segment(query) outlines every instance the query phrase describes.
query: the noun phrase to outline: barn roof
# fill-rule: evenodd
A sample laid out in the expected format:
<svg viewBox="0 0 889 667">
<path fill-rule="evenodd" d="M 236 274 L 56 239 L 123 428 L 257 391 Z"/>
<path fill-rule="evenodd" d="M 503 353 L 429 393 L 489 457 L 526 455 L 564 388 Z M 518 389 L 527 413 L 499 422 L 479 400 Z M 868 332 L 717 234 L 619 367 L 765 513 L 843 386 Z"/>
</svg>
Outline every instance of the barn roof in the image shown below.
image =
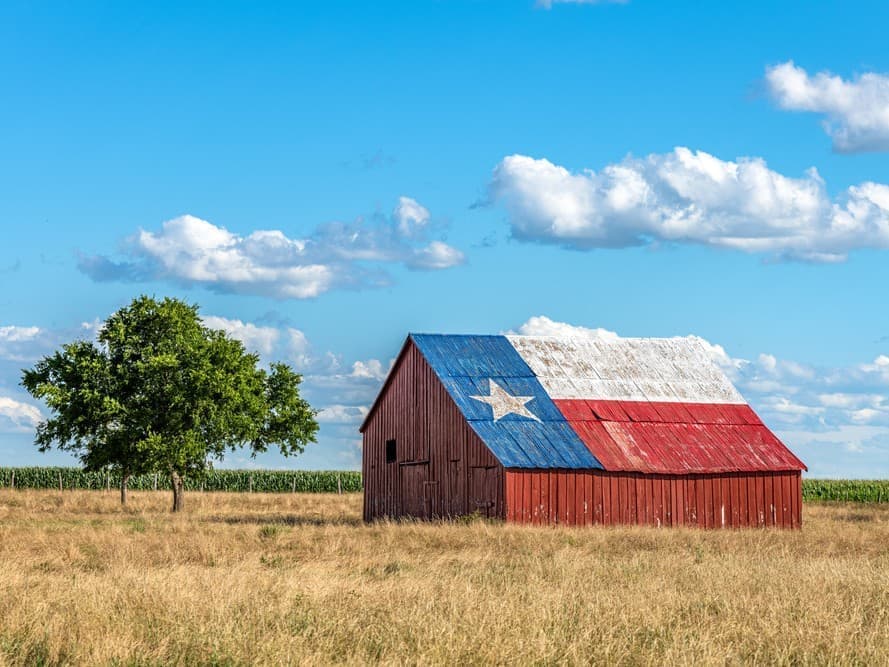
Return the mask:
<svg viewBox="0 0 889 667">
<path fill-rule="evenodd" d="M 695 338 L 622 338 L 609 340 L 563 337 L 412 334 L 409 338 L 425 358 L 475 432 L 506 468 L 584 468 L 670 474 L 802 470 L 806 466 L 766 427 Z"/>
</svg>

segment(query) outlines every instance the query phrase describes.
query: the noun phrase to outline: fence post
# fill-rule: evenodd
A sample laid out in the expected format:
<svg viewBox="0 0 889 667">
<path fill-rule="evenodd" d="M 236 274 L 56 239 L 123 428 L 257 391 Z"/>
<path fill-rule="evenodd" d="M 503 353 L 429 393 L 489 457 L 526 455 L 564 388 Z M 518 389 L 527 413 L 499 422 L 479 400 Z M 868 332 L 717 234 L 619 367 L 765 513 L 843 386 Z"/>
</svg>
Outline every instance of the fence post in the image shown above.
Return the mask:
<svg viewBox="0 0 889 667">
<path fill-rule="evenodd" d="M 341 477 L 341 473 L 337 473 L 337 493 L 341 495 L 342 494 Z"/>
<path fill-rule="evenodd" d="M 15 471 L 14 468 L 11 472 L 11 490 L 15 490 Z"/>
<path fill-rule="evenodd" d="M 63 489 L 62 476 L 61 470 L 59 470 L 58 473 L 59 487 L 59 489 L 60 493 Z"/>
<path fill-rule="evenodd" d="M 155 491 L 157 491 L 158 478 L 158 474 L 156 473 L 154 474 L 153 489 Z"/>
<path fill-rule="evenodd" d="M 295 494 L 296 488 L 296 478 L 294 474 L 291 478 L 291 488 L 292 486 L 291 492 Z"/>
<path fill-rule="evenodd" d="M 110 491 L 110 473 L 107 473 L 106 471 L 106 491 Z"/>
</svg>

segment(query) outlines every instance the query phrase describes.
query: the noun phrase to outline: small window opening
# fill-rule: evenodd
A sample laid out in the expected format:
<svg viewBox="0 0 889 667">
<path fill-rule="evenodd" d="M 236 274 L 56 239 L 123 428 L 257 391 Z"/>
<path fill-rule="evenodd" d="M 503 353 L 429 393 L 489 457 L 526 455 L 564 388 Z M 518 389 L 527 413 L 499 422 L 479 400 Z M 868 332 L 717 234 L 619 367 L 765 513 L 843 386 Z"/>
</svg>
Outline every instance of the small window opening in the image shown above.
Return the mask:
<svg viewBox="0 0 889 667">
<path fill-rule="evenodd" d="M 386 462 L 391 463 L 396 462 L 397 458 L 396 441 L 397 440 L 391 439 L 386 441 Z"/>
</svg>

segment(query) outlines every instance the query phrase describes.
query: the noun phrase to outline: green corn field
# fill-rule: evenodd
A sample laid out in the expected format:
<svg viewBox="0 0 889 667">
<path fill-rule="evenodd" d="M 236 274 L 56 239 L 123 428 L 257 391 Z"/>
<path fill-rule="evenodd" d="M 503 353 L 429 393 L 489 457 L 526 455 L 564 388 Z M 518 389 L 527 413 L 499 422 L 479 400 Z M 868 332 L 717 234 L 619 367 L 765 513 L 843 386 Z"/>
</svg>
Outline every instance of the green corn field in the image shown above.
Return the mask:
<svg viewBox="0 0 889 667">
<path fill-rule="evenodd" d="M 308 492 L 316 493 L 357 492 L 362 490 L 361 474 L 355 471 L 285 471 L 263 470 L 213 470 L 200 477 L 186 478 L 185 489 L 195 491 L 256 492 L 275 492 L 279 493 Z M 91 489 L 96 490 L 119 487 L 121 476 L 112 472 L 88 472 L 72 467 L 24 467 L 20 468 L 0 468 L 0 488 L 41 489 Z M 149 474 L 130 477 L 128 487 L 132 490 L 167 490 L 171 489 L 169 476 Z"/>
<path fill-rule="evenodd" d="M 263 470 L 225 470 L 211 470 L 204 476 L 186 479 L 186 489 L 194 491 L 251 492 L 279 493 L 308 492 L 316 493 L 357 492 L 362 490 L 361 474 L 356 471 L 285 471 Z M 19 468 L 0 468 L 0 488 L 43 489 L 91 489 L 96 490 L 119 487 L 120 476 L 112 472 L 88 472 L 72 467 L 23 467 Z M 889 480 L 846 480 L 804 479 L 802 485 L 803 501 L 829 501 L 879 503 L 889 502 Z M 151 474 L 131 477 L 129 484 L 130 490 L 170 490 L 170 481 L 167 476 Z"/>
<path fill-rule="evenodd" d="M 816 479 L 804 479 L 802 485 L 803 501 L 834 501 L 880 503 L 889 502 L 889 480 L 838 480 Z"/>
</svg>

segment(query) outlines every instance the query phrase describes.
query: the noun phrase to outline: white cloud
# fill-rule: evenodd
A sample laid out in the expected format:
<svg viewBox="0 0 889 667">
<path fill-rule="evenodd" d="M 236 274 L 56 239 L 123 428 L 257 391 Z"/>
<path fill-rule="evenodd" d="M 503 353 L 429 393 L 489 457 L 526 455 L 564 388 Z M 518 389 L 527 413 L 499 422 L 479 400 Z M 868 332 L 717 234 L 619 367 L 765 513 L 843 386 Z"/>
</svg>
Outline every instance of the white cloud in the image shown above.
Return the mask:
<svg viewBox="0 0 889 667">
<path fill-rule="evenodd" d="M 321 407 L 340 404 L 367 409 L 376 397 L 395 359 L 386 364 L 376 359 L 354 361 L 348 372 L 332 371 L 306 374 L 305 381 L 307 395 L 315 404 Z"/>
<path fill-rule="evenodd" d="M 63 344 L 80 339 L 93 340 L 97 334 L 99 322 L 83 322 L 79 327 L 73 327 L 62 329 L 48 328 L 37 326 L 0 325 L 0 362 L 30 363 L 46 355 L 51 354 Z"/>
<path fill-rule="evenodd" d="M 304 370 L 311 367 L 316 360 L 311 351 L 311 346 L 307 337 L 304 332 L 289 326 L 286 330 L 287 352 L 287 357 L 294 365 L 299 370 Z"/>
<path fill-rule="evenodd" d="M 691 334 L 688 338 L 695 340 L 708 354 L 715 363 L 722 368 L 727 375 L 732 376 L 749 362 L 745 360 L 731 357 L 721 345 L 712 343 L 705 339 Z"/>
<path fill-rule="evenodd" d="M 28 360 L 40 356 L 38 350 L 44 350 L 46 333 L 42 328 L 34 326 L 21 326 L 9 325 L 0 327 L 0 359 L 4 359 L 16 361 Z"/>
<path fill-rule="evenodd" d="M 291 326 L 282 326 L 259 325 L 237 319 L 209 315 L 202 317 L 204 324 L 211 328 L 220 329 L 244 344 L 248 351 L 259 353 L 264 362 L 279 361 L 289 364 L 298 372 L 308 375 L 328 375 L 338 373 L 342 364 L 339 356 L 330 351 L 320 352 L 315 350 L 304 332 Z"/>
<path fill-rule="evenodd" d="M 852 424 L 836 424 L 819 428 L 795 427 L 791 430 L 779 429 L 775 432 L 784 442 L 793 443 L 794 450 L 809 465 L 809 475 L 815 477 L 827 477 L 880 479 L 889 476 L 889 427 Z"/>
<path fill-rule="evenodd" d="M 29 341 L 33 340 L 39 336 L 42 330 L 38 327 L 34 326 L 0 326 L 0 343 L 5 344 Z"/>
<path fill-rule="evenodd" d="M 517 328 L 516 333 L 523 335 L 546 336 L 566 336 L 582 338 L 593 340 L 616 340 L 620 337 L 615 332 L 602 328 L 588 328 L 555 321 L 545 316 L 533 316 Z"/>
<path fill-rule="evenodd" d="M 444 269 L 462 264 L 465 260 L 464 254 L 459 250 L 441 241 L 432 241 L 427 245 L 414 251 L 413 256 L 406 262 L 410 268 L 424 270 L 437 270 Z"/>
<path fill-rule="evenodd" d="M 848 80 L 824 71 L 811 76 L 802 68 L 790 61 L 766 68 L 766 82 L 770 93 L 782 109 L 820 113 L 826 117 L 823 126 L 826 132 L 832 139 L 834 148 L 839 152 L 884 151 L 889 150 L 889 76 L 875 73 L 866 73 Z"/>
<path fill-rule="evenodd" d="M 844 408 L 848 409 L 860 404 L 863 396 L 844 393 L 825 393 L 818 395 L 818 399 L 822 405 L 828 408 Z"/>
<path fill-rule="evenodd" d="M 78 333 L 81 337 L 85 336 L 90 339 L 95 340 L 98 336 L 104 323 L 104 322 L 97 318 L 92 319 L 94 320 L 81 322 Z"/>
<path fill-rule="evenodd" d="M 870 363 L 860 364 L 857 368 L 858 374 L 863 377 L 873 378 L 882 383 L 889 383 L 889 358 L 885 355 L 879 355 Z"/>
<path fill-rule="evenodd" d="M 283 299 L 313 298 L 333 289 L 386 285 L 390 280 L 382 265 L 401 264 L 411 269 L 438 270 L 456 266 L 464 261 L 463 253 L 440 240 L 430 240 L 430 216 L 428 211 L 413 199 L 402 197 L 391 217 L 348 223 L 331 222 L 320 226 L 305 238 L 290 238 L 279 230 L 259 230 L 243 236 L 191 215 L 184 215 L 164 222 L 158 232 L 141 230 L 127 242 L 127 258 L 119 262 L 104 256 L 80 257 L 79 268 L 96 280 L 144 280 L 165 279 L 187 284 L 199 284 L 223 292 L 265 295 Z"/>
<path fill-rule="evenodd" d="M 20 432 L 32 430 L 42 421 L 43 417 L 40 411 L 36 406 L 5 396 L 0 396 L 0 432 L 5 431 L 11 431 Z"/>
<path fill-rule="evenodd" d="M 368 413 L 368 406 L 329 405 L 322 409 L 317 416 L 318 423 L 351 424 L 360 424 Z"/>
<path fill-rule="evenodd" d="M 252 323 L 246 323 L 238 319 L 229 319 L 217 316 L 203 316 L 202 320 L 206 327 L 223 330 L 228 335 L 242 342 L 248 351 L 256 352 L 264 356 L 271 355 L 280 337 L 280 332 L 277 328 L 258 326 Z"/>
<path fill-rule="evenodd" d="M 431 217 L 429 211 L 415 200 L 409 197 L 401 196 L 399 202 L 394 211 L 393 216 L 397 223 L 399 232 L 404 236 L 410 237 L 415 235 L 419 229 L 421 229 L 427 225 Z"/>
<path fill-rule="evenodd" d="M 352 367 L 351 376 L 357 378 L 365 378 L 379 380 L 384 380 L 388 372 L 388 368 L 384 368 L 382 362 L 376 359 L 372 359 L 365 361 L 355 361 Z"/>
<path fill-rule="evenodd" d="M 861 408 L 852 412 L 850 416 L 852 421 L 855 423 L 873 423 L 877 421 L 880 421 L 887 416 L 887 412 L 884 410 L 880 410 L 872 408 Z"/>
<path fill-rule="evenodd" d="M 785 396 L 774 395 L 761 397 L 757 404 L 765 411 L 780 416 L 780 420 L 785 423 L 800 423 L 807 417 L 816 417 L 821 415 L 825 412 L 825 408 L 820 406 L 813 406 L 795 402 Z"/>
<path fill-rule="evenodd" d="M 889 248 L 889 186 L 870 182 L 848 188 L 841 196 L 831 201 L 821 178 L 813 168 L 800 178 L 787 177 L 770 169 L 762 158 L 742 158 L 727 162 L 704 152 L 680 147 L 669 153 L 650 155 L 644 158 L 628 157 L 597 172 L 590 170 L 574 173 L 545 159 L 516 155 L 505 157 L 495 168 L 489 187 L 489 201 L 502 203 L 509 213 L 513 236 L 521 240 L 557 244 L 577 249 L 639 246 L 659 242 L 696 244 L 791 259 L 821 262 L 844 261 L 850 251 L 863 248 Z"/>
</svg>

